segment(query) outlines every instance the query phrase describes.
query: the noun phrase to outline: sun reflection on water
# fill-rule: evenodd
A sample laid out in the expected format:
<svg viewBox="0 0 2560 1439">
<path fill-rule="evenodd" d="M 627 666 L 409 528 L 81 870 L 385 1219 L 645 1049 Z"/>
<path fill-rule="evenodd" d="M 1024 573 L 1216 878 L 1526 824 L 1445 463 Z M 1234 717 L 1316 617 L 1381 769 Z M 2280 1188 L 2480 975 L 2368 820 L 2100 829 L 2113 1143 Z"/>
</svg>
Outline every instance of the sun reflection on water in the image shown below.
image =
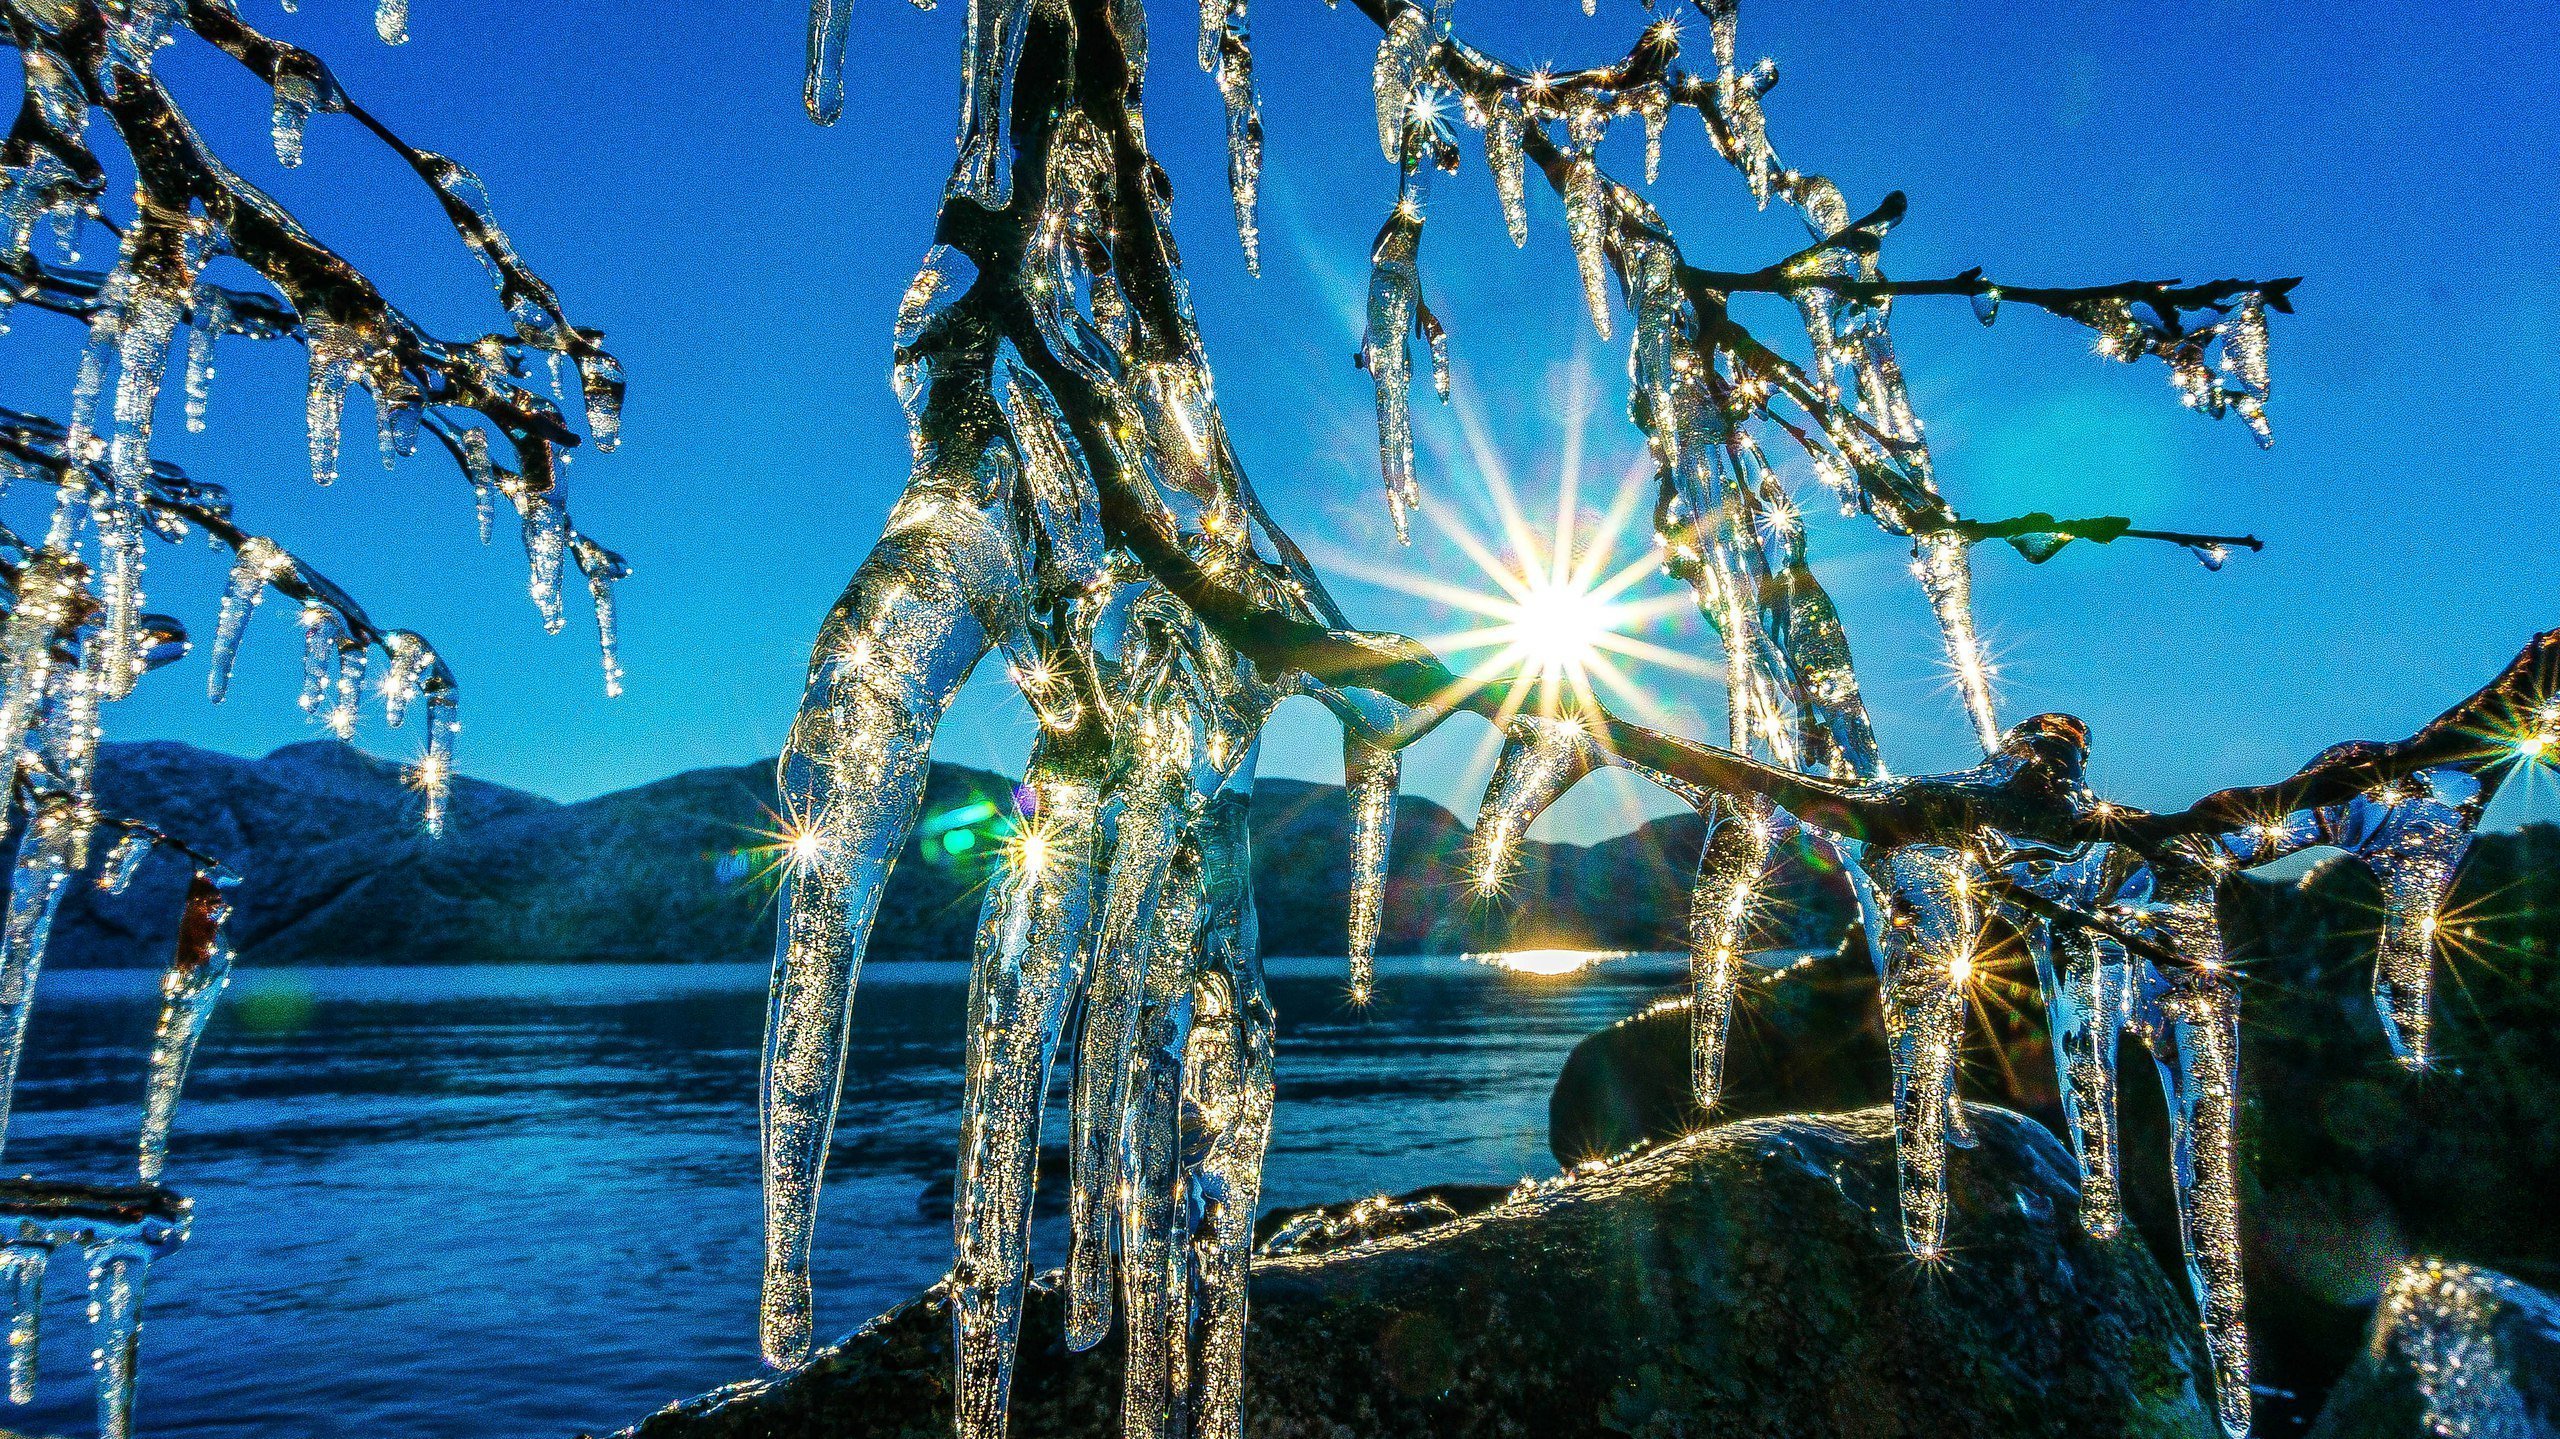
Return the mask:
<svg viewBox="0 0 2560 1439">
<path fill-rule="evenodd" d="M 1530 949 L 1466 954 L 1465 959 L 1515 973 L 1545 977 L 1557 977 L 1577 973 L 1600 962 L 1628 957 L 1633 951 L 1557 949 Z"/>
</svg>

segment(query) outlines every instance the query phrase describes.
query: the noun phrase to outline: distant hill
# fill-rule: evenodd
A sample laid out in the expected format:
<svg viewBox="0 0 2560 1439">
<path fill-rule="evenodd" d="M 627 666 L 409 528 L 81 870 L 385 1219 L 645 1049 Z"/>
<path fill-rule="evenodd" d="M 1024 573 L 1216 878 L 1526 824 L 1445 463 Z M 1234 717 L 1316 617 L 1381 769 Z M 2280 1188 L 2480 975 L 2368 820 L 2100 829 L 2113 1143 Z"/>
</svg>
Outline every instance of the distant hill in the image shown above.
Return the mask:
<svg viewBox="0 0 2560 1439">
<path fill-rule="evenodd" d="M 776 820 L 773 763 L 699 770 L 569 805 L 470 778 L 455 780 L 446 835 L 428 839 L 400 767 L 331 740 L 292 744 L 255 761 L 172 742 L 109 744 L 100 753 L 99 794 L 110 811 L 146 819 L 230 862 L 240 873 L 232 935 L 244 961 L 259 964 L 762 961 L 771 954 L 774 916 L 765 856 Z M 1393 953 L 1521 946 L 1675 949 L 1684 943 L 1688 888 L 1703 835 L 1698 819 L 1676 815 L 1593 845 L 1525 843 L 1518 872 L 1499 903 L 1477 897 L 1465 875 L 1469 827 L 1440 804 L 1409 796 L 1399 803 L 1382 950 Z M 922 824 L 889 884 L 870 950 L 874 961 L 966 959 L 981 888 L 1014 783 L 988 771 L 937 763 L 930 770 Z M 1251 825 L 1264 953 L 1331 954 L 1344 950 L 1348 883 L 1347 805 L 1340 787 L 1269 778 L 1257 787 Z M 185 873 L 160 858 L 120 897 L 77 885 L 67 898 L 48 962 L 90 967 L 160 965 L 169 951 Z M 1793 850 L 1772 882 L 1765 944 L 1795 946 L 1833 943 L 1849 911 L 1846 893 L 1815 855 Z M 2560 833 L 2541 825 L 2479 842 L 2464 888 L 2495 874 L 2502 894 L 2518 875 L 2536 875 Z M 2252 883 L 2273 905 L 2258 922 L 2267 927 L 2329 925 L 2325 909 L 2295 911 L 2287 884 Z"/>
<path fill-rule="evenodd" d="M 429 839 L 399 765 L 320 739 L 251 760 L 172 742 L 107 744 L 100 755 L 99 795 L 110 811 L 146 819 L 228 861 L 240 874 L 232 933 L 243 960 L 257 964 L 760 961 L 772 951 L 772 887 L 757 847 L 771 843 L 775 800 L 772 763 L 694 771 L 570 805 L 466 777 L 455 780 L 446 835 Z M 1409 796 L 1399 806 L 1384 947 L 1390 953 L 1528 942 L 1650 948 L 1678 943 L 1700 830 L 1694 819 L 1667 820 L 1592 846 L 1527 844 L 1518 879 L 1502 904 L 1481 902 L 1463 879 L 1468 827 L 1441 805 Z M 936 763 L 928 780 L 924 828 L 910 844 L 886 895 L 870 953 L 879 961 L 966 958 L 996 824 L 1011 810 L 1012 780 L 981 770 Z M 1265 953 L 1336 953 L 1345 946 L 1347 805 L 1340 787 L 1266 779 L 1256 791 L 1253 819 L 1256 881 Z M 178 864 L 159 859 L 120 897 L 77 886 L 66 899 L 49 962 L 73 966 L 159 965 L 167 953 L 185 875 Z"/>
</svg>

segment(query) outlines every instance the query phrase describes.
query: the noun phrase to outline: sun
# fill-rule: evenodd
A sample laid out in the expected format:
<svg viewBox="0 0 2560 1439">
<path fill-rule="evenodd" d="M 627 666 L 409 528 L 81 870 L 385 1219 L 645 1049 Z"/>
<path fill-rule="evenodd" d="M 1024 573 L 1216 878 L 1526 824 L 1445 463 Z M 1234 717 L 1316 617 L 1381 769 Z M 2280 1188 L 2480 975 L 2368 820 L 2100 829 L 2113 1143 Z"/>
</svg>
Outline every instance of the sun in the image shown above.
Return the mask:
<svg viewBox="0 0 2560 1439">
<path fill-rule="evenodd" d="M 1662 573 L 1649 533 L 1649 502 L 1656 487 L 1650 460 L 1634 458 L 1602 505 L 1585 507 L 1582 422 L 1591 407 L 1587 376 L 1575 374 L 1552 408 L 1565 419 L 1551 516 L 1533 519 L 1463 386 L 1452 409 L 1466 446 L 1462 464 L 1442 463 L 1442 503 L 1422 506 L 1425 524 L 1476 572 L 1470 576 L 1447 565 L 1380 565 L 1358 555 L 1327 555 L 1328 561 L 1368 581 L 1426 600 L 1461 622 L 1456 627 L 1419 636 L 1458 668 L 1461 691 L 1505 687 L 1500 720 L 1525 711 L 1551 716 L 1587 712 L 1603 705 L 1657 725 L 1670 724 L 1663 670 L 1708 679 L 1723 673 L 1714 661 L 1642 637 L 1676 613 L 1693 612 L 1695 601 L 1682 590 L 1644 586 Z"/>
</svg>

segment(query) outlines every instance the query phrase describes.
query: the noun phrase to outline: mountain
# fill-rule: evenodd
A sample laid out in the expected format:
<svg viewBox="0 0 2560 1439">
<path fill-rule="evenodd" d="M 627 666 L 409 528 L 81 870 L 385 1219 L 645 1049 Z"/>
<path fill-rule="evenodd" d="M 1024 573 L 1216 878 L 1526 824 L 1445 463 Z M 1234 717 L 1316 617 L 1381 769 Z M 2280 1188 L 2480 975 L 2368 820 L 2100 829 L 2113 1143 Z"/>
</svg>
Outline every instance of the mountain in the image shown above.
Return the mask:
<svg viewBox="0 0 2560 1439">
<path fill-rule="evenodd" d="M 146 819 L 229 863 L 241 876 L 231 933 L 244 961 L 256 964 L 760 961 L 771 953 L 773 914 L 768 853 L 776 820 L 772 763 L 693 771 L 571 805 L 458 776 L 444 837 L 428 838 L 400 766 L 326 739 L 248 759 L 172 742 L 112 743 L 101 750 L 98 791 L 108 811 Z M 1497 902 L 1477 897 L 1465 873 L 1469 828 L 1443 806 L 1410 796 L 1399 803 L 1383 949 L 1389 952 L 1531 944 L 1640 948 L 1678 944 L 1700 831 L 1695 819 L 1668 819 L 1596 845 L 1526 843 L 1516 879 Z M 1011 804 L 1012 780 L 967 766 L 933 765 L 920 826 L 885 895 L 870 952 L 879 961 L 966 958 L 988 860 Z M 1257 787 L 1251 820 L 1265 953 L 1340 953 L 1345 943 L 1348 808 L 1340 787 L 1273 778 Z M 159 965 L 168 951 L 186 874 L 179 863 L 155 858 L 122 896 L 79 885 L 67 897 L 50 954 L 53 963 L 74 966 Z"/>
<path fill-rule="evenodd" d="M 458 776 L 444 837 L 426 837 L 401 767 L 331 740 L 293 744 L 254 761 L 168 741 L 106 745 L 97 788 L 108 811 L 146 819 L 228 862 L 240 873 L 232 932 L 243 961 L 259 964 L 762 961 L 772 953 L 774 764 L 696 770 L 570 805 Z M 1477 895 L 1468 872 L 1469 827 L 1442 805 L 1409 796 L 1399 802 L 1381 950 L 1392 953 L 1526 947 L 1673 949 L 1684 944 L 1689 885 L 1704 831 L 1695 816 L 1674 816 L 1590 845 L 1527 842 L 1501 896 Z M 920 824 L 886 891 L 869 950 L 873 961 L 966 959 L 982 884 L 1012 805 L 1012 779 L 940 762 L 931 768 Z M 1341 954 L 1346 942 L 1348 806 L 1340 787 L 1270 778 L 1256 788 L 1251 819 L 1262 947 L 1266 954 Z M 66 897 L 50 960 L 70 966 L 158 966 L 169 952 L 186 875 L 177 862 L 155 858 L 119 897 L 79 884 Z M 1777 948 L 1833 944 L 1850 912 L 1847 894 L 1820 856 L 1792 847 L 1762 891 L 1771 901 L 1760 943 Z M 2507 923 L 2513 896 L 2549 887 L 2560 829 L 2534 824 L 2519 834 L 2481 836 L 2453 908 L 2483 907 Z M 2259 924 L 2295 954 L 2338 941 L 2339 905 L 2298 902 L 2333 887 L 2330 864 L 2297 884 L 2255 880 L 2232 889 L 2261 900 Z M 2523 950 L 2548 953 L 2560 904 L 2523 904 Z"/>
</svg>

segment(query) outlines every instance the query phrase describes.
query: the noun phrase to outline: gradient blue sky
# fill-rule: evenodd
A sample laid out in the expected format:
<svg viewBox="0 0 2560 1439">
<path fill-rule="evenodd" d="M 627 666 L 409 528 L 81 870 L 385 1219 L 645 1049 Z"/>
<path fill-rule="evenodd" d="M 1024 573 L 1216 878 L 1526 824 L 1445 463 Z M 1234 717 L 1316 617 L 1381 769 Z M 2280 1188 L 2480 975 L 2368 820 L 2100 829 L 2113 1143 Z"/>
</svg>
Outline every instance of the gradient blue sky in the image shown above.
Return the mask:
<svg viewBox="0 0 2560 1439">
<path fill-rule="evenodd" d="M 2123 513 L 2150 524 L 2259 533 L 2270 548 L 2211 575 L 2175 548 L 2080 546 L 2037 568 L 1994 546 L 1979 553 L 1978 600 L 2012 715 L 2062 707 L 2093 723 L 2097 782 L 2120 800 L 2156 806 L 2285 772 L 2333 739 L 2401 734 L 2489 676 L 2534 629 L 2560 622 L 2559 286 L 2547 247 L 2560 222 L 2560 108 L 2541 66 L 2560 24 L 2540 6 L 2448 5 L 2417 15 L 2275 4 L 1932 6 L 1752 0 L 1741 44 L 1781 62 L 1772 131 L 1789 162 L 1833 175 L 1859 209 L 1900 187 L 1913 205 L 1886 258 L 1904 276 L 1982 266 L 2016 283 L 2304 274 L 2296 317 L 2277 319 L 2273 453 L 2178 406 L 2161 370 L 2100 362 L 2077 329 L 2022 311 L 1983 331 L 1959 301 L 1904 306 L 1900 348 L 1950 496 L 1969 513 Z M 545 638 L 522 594 L 521 550 L 473 543 L 468 489 L 438 460 L 376 468 L 359 401 L 340 484 L 316 491 L 303 471 L 298 350 L 227 346 L 208 435 L 185 436 L 169 406 L 162 454 L 235 488 L 245 522 L 314 560 L 383 620 L 431 635 L 463 678 L 465 771 L 568 799 L 777 749 L 817 622 L 872 540 L 906 470 L 902 421 L 886 384 L 892 310 L 925 245 L 950 153 L 962 5 L 930 13 L 875 0 L 857 12 L 855 104 L 827 131 L 799 108 L 802 10 L 787 1 L 636 6 L 421 0 L 406 47 L 378 45 L 365 0 L 243 1 L 252 20 L 327 57 L 353 92 L 406 136 L 474 166 L 522 250 L 623 358 L 633 383 L 622 450 L 578 459 L 569 476 L 579 521 L 636 565 L 621 595 L 629 693 L 603 700 L 582 598 L 564 636 Z M 1382 519 L 1367 378 L 1350 365 L 1367 243 L 1393 194 L 1370 121 L 1368 21 L 1302 0 L 1263 0 L 1253 16 L 1268 135 L 1263 277 L 1244 273 L 1225 190 L 1215 88 L 1192 65 L 1193 7 L 1158 5 L 1149 131 L 1178 188 L 1177 223 L 1232 433 L 1266 500 L 1327 565 L 1360 622 L 1435 634 L 1455 616 L 1341 568 L 1472 572 L 1445 540 L 1396 554 Z M 1553 198 L 1533 193 L 1530 246 L 1513 251 L 1476 155 L 1439 193 L 1424 263 L 1428 297 L 1451 325 L 1461 392 L 1530 510 L 1550 511 L 1579 426 L 1582 507 L 1594 513 L 1639 460 L 1624 414 L 1624 350 L 1591 334 Z M 267 150 L 265 90 L 190 37 L 161 62 L 213 143 L 434 329 L 475 334 L 498 323 L 485 283 L 419 188 L 348 121 L 315 120 L 306 165 L 283 172 Z M 1816 560 L 1842 602 L 1891 763 L 1905 773 L 1973 757 L 1905 552 L 1869 527 L 1816 520 Z M 289 619 L 259 618 L 228 704 L 205 703 L 200 660 L 154 681 L 110 717 L 115 738 L 171 737 L 253 754 L 303 736 Z M 1658 201 L 1698 263 L 1755 266 L 1802 243 L 1792 216 L 1756 213 L 1693 119 L 1673 125 Z M 1461 28 L 1509 57 L 1570 65 L 1614 57 L 1648 16 L 1630 2 L 1462 3 Z M 61 412 L 75 333 L 31 315 L 0 346 L 0 403 Z M 979 680 L 943 731 L 945 757 L 1012 770 L 1030 738 L 1023 712 Z M 1486 481 L 1449 413 L 1424 405 L 1426 499 L 1486 530 Z M 1414 789 L 1471 810 L 1483 727 L 1456 721 L 1408 767 Z M 209 632 L 220 567 L 194 548 L 155 559 L 152 600 Z M 1266 773 L 1336 778 L 1330 728 L 1298 703 L 1274 727 Z M 1562 836 L 1605 834 L 1659 803 L 1601 783 L 1547 821 Z M 1719 683 L 1659 676 L 1692 733 L 1721 732 Z M 2548 774 L 2492 820 L 2560 816 Z M 365 743 L 406 755 L 415 741 L 368 726 Z M 1612 139 L 1620 174 L 1638 171 L 1633 134 Z M 1653 636 L 1711 651 L 1694 622 Z"/>
</svg>

